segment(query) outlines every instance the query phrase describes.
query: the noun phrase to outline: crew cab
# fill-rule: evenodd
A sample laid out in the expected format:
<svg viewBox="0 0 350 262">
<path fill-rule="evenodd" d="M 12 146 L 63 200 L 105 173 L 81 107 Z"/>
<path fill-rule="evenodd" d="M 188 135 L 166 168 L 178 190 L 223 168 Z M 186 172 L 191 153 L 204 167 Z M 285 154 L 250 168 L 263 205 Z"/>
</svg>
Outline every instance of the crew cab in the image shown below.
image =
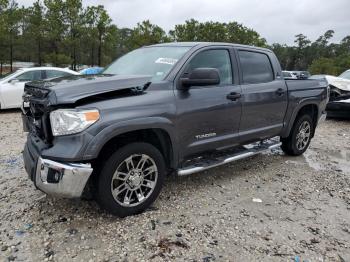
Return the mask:
<svg viewBox="0 0 350 262">
<path fill-rule="evenodd" d="M 267 49 L 226 43 L 191 43 L 160 44 L 137 49 L 121 57 L 105 69 L 101 75 L 74 76 L 27 83 L 25 87 L 24 102 L 29 102 L 30 109 L 23 109 L 23 123 L 28 136 L 23 155 L 26 171 L 37 188 L 50 195 L 72 198 L 79 197 L 89 188 L 100 206 L 113 214 L 123 217 L 141 212 L 152 204 L 160 193 L 166 174 L 188 175 L 247 157 L 281 146 L 287 155 L 301 155 L 308 148 L 319 120 L 323 119 L 329 95 L 327 83 L 321 80 L 284 80 L 279 62 L 273 52 Z"/>
</svg>

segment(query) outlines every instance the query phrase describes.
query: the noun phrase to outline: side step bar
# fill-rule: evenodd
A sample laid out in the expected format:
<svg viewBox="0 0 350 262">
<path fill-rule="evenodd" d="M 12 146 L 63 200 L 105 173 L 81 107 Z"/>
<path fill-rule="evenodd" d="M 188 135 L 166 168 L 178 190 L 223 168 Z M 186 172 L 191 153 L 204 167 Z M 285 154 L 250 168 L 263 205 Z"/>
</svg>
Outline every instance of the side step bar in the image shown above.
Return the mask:
<svg viewBox="0 0 350 262">
<path fill-rule="evenodd" d="M 203 158 L 196 163 L 183 168 L 178 170 L 177 173 L 179 176 L 183 176 L 188 175 L 206 170 L 212 168 L 220 166 L 229 163 L 242 159 L 255 155 L 280 147 L 282 143 L 278 141 L 274 140 L 269 140 L 265 141 L 247 145 L 230 152 L 223 156 L 215 157 L 208 159 Z"/>
</svg>

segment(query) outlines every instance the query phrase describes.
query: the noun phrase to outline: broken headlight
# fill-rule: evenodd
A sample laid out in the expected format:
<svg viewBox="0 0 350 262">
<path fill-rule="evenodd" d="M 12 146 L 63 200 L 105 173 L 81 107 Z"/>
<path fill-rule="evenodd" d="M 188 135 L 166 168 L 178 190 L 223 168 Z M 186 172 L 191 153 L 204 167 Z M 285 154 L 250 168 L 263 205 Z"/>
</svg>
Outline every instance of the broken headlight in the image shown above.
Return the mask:
<svg viewBox="0 0 350 262">
<path fill-rule="evenodd" d="M 93 124 L 100 118 L 99 111 L 95 109 L 89 110 L 65 109 L 60 109 L 54 111 L 50 113 L 50 119 L 52 132 L 54 136 L 68 135 L 78 133 L 86 129 Z"/>
</svg>

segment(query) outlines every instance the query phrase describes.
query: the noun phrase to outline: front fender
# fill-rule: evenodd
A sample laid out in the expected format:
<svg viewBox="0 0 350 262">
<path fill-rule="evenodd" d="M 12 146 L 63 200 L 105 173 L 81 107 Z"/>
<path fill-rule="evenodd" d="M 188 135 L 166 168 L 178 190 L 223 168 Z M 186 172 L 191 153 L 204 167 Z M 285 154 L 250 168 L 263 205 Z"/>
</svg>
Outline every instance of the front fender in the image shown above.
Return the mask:
<svg viewBox="0 0 350 262">
<path fill-rule="evenodd" d="M 0 109 L 5 109 L 6 107 L 6 105 L 3 98 L 1 87 L 0 88 Z"/>
<path fill-rule="evenodd" d="M 91 140 L 86 149 L 84 153 L 84 159 L 93 159 L 97 158 L 102 148 L 112 139 L 117 136 L 128 132 L 141 130 L 148 129 L 161 129 L 167 132 L 170 138 L 173 147 L 174 157 L 177 158 L 177 148 L 176 137 L 174 133 L 174 125 L 169 119 L 162 117 L 145 117 L 147 118 L 142 118 L 123 121 L 110 125 L 102 130 Z"/>
</svg>

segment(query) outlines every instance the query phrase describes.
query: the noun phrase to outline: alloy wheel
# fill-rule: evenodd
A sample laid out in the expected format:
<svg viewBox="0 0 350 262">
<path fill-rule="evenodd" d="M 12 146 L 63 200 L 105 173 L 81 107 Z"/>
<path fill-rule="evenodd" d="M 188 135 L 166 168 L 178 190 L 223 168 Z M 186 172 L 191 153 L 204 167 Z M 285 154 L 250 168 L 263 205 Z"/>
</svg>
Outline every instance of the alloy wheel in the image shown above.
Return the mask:
<svg viewBox="0 0 350 262">
<path fill-rule="evenodd" d="M 311 136 L 311 126 L 309 122 L 308 121 L 304 121 L 299 127 L 298 133 L 296 137 L 296 143 L 297 149 L 301 151 L 305 149 L 305 148 L 308 144 Z"/>
<path fill-rule="evenodd" d="M 117 168 L 114 174 L 111 182 L 111 186 L 112 194 L 116 202 L 123 206 L 127 207 L 131 207 L 136 206 L 145 201 L 152 193 L 156 185 L 158 177 L 158 170 L 154 160 L 149 156 L 145 154 L 133 154 L 124 160 Z"/>
</svg>

